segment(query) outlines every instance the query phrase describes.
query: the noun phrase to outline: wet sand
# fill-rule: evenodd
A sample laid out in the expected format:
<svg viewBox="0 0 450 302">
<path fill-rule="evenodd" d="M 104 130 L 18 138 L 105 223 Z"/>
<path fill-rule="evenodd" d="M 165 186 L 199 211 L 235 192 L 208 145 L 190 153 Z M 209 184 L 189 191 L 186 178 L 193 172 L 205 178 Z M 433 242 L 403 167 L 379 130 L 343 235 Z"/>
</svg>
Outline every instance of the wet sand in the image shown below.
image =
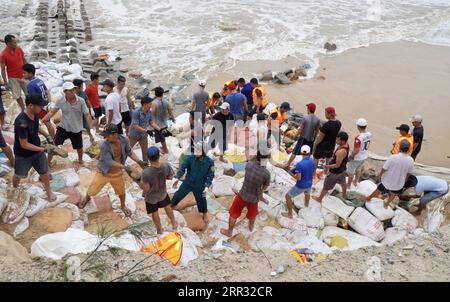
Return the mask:
<svg viewBox="0 0 450 302">
<path fill-rule="evenodd" d="M 417 159 L 419 163 L 450 168 L 450 136 L 450 48 L 410 42 L 402 42 L 383 43 L 364 48 L 352 49 L 334 56 L 323 56 L 320 60 L 320 66 L 314 78 L 286 86 L 270 84 L 266 85 L 269 100 L 278 104 L 285 100 L 291 102 L 296 112 L 306 112 L 305 105 L 313 100 L 318 106 L 317 114 L 323 119 L 325 106 L 335 106 L 339 118 L 343 123 L 343 129 L 350 133 L 352 142 L 356 131 L 355 121 L 360 117 L 366 118 L 369 123 L 368 130 L 373 133 L 374 139 L 371 145 L 371 151 L 382 156 L 388 156 L 393 142 L 399 134 L 395 127 L 403 123 L 410 124 L 409 117 L 415 114 L 422 114 L 425 134 L 422 150 Z M 254 62 L 237 62 L 236 66 L 225 73 L 219 74 L 209 80 L 208 87 L 211 90 L 222 86 L 225 81 L 240 76 L 245 76 L 248 81 L 253 73 L 259 73 L 268 70 L 278 71 L 297 66 L 301 63 L 293 57 L 277 62 L 258 61 Z"/>
</svg>

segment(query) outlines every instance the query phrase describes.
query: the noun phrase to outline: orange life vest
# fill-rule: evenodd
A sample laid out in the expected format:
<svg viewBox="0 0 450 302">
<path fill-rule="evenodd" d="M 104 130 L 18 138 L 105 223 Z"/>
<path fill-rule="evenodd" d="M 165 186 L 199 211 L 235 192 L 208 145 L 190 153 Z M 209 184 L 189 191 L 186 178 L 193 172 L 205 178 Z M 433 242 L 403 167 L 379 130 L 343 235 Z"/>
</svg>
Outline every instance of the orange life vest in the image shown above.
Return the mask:
<svg viewBox="0 0 450 302">
<path fill-rule="evenodd" d="M 268 104 L 266 92 L 264 86 L 260 85 L 258 85 L 258 86 L 254 88 L 252 93 L 253 99 L 253 101 L 255 105 L 258 105 L 264 108 Z M 256 94 L 256 90 L 260 90 L 262 94 L 262 98 L 263 99 L 259 100 Z"/>
<path fill-rule="evenodd" d="M 270 113 L 271 116 L 274 113 L 276 113 L 277 115 L 278 116 L 274 119 L 278 121 L 280 127 L 286 120 L 286 113 L 281 113 L 278 108 L 279 107 L 275 107 Z"/>
<path fill-rule="evenodd" d="M 230 89 L 224 90 L 223 88 L 222 90 L 222 95 L 224 98 L 230 94 L 231 93 Z M 228 88 L 231 83 L 235 81 L 233 80 L 229 80 L 231 81 L 227 81 L 224 85 L 224 89 L 226 87 Z"/>
<path fill-rule="evenodd" d="M 414 140 L 412 135 L 410 134 L 405 135 L 407 136 L 401 136 L 395 141 L 393 149 L 391 151 L 392 154 L 396 154 L 400 153 L 400 143 L 402 140 L 406 140 L 411 144 L 407 153 L 410 155 L 412 154 L 413 150 L 413 146 Z"/>
</svg>

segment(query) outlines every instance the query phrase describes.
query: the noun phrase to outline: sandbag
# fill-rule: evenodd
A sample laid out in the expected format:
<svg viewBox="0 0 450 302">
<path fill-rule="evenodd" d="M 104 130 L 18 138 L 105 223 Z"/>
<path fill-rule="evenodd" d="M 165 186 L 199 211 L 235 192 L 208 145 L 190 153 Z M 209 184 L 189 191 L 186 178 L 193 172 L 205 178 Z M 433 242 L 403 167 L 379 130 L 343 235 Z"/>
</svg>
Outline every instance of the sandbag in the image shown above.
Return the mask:
<svg viewBox="0 0 450 302">
<path fill-rule="evenodd" d="M 284 228 L 290 229 L 293 230 L 297 230 L 302 231 L 306 233 L 308 231 L 307 226 L 304 220 L 300 218 L 295 216 L 295 214 L 293 218 L 289 218 L 282 216 L 284 215 L 279 215 L 277 218 L 277 222 Z"/>
<path fill-rule="evenodd" d="M 330 247 L 313 235 L 307 235 L 306 237 L 302 238 L 302 240 L 292 248 L 295 250 L 302 249 L 307 249 L 311 250 L 315 253 L 320 254 L 328 254 L 332 253 L 332 249 Z"/>
<path fill-rule="evenodd" d="M 248 241 L 253 251 L 268 250 L 277 250 L 288 251 L 292 250 L 292 244 L 283 237 L 279 235 L 271 234 L 266 233 L 268 232 L 262 231 L 257 231 L 251 234 Z"/>
<path fill-rule="evenodd" d="M 24 232 L 29 228 L 29 221 L 27 217 L 24 217 L 16 227 L 13 233 L 13 237 L 17 237 L 18 236 Z"/>
<path fill-rule="evenodd" d="M 25 214 L 26 217 L 31 217 L 38 213 L 40 211 L 46 208 L 48 203 L 48 201 L 47 200 L 42 198 L 39 196 L 35 195 L 31 195 L 30 197 L 30 201 L 29 206 Z"/>
<path fill-rule="evenodd" d="M 317 207 L 307 207 L 309 208 L 303 207 L 305 208 L 300 209 L 298 213 L 299 217 L 303 219 L 306 225 L 309 227 L 321 229 L 325 226 L 325 223 L 324 218 L 321 211 L 321 208 Z"/>
<path fill-rule="evenodd" d="M 321 208 L 322 215 L 324 219 L 324 225 L 327 226 L 337 226 L 339 222 L 339 216 L 338 216 L 324 207 Z"/>
<path fill-rule="evenodd" d="M 13 224 L 17 223 L 24 217 L 29 205 L 30 195 L 28 194 L 23 186 L 16 188 L 10 187 L 7 191 L 6 198 L 8 202 L 7 206 L 2 215 L 2 219 L 3 223 L 9 224 Z"/>
<path fill-rule="evenodd" d="M 333 196 L 328 195 L 323 198 L 322 202 L 322 206 L 326 208 L 340 217 L 344 219 L 348 218 L 355 208 L 351 206 L 346 205 L 345 203 L 338 198 Z"/>
<path fill-rule="evenodd" d="M 203 246 L 200 239 L 197 234 L 188 228 L 181 228 L 179 231 L 182 237 L 183 243 L 183 248 L 181 258 L 179 264 L 182 268 L 188 265 L 190 261 L 197 259 L 199 255 L 197 248 L 202 248 Z"/>
<path fill-rule="evenodd" d="M 416 218 L 411 214 L 407 211 L 399 207 L 395 210 L 395 216 L 391 219 L 392 226 L 408 231 L 408 233 L 412 233 L 417 227 L 418 226 L 418 222 Z"/>
<path fill-rule="evenodd" d="M 442 214 L 444 207 L 445 200 L 447 199 L 447 196 L 443 196 L 427 205 L 428 211 L 427 216 L 424 222 L 424 228 L 426 232 L 430 233 L 438 229 L 445 219 L 444 215 Z"/>
<path fill-rule="evenodd" d="M 335 236 L 341 236 L 347 240 L 348 246 L 342 249 L 344 251 L 350 251 L 365 247 L 372 246 L 382 246 L 378 242 L 374 241 L 367 237 L 358 234 L 354 232 L 336 227 L 331 226 L 327 226 L 321 231 L 320 239 L 326 243 L 327 245 L 331 246 L 331 238 Z"/>
<path fill-rule="evenodd" d="M 78 64 L 72 64 L 68 66 L 67 71 L 68 73 L 76 75 L 81 76 L 82 72 L 82 67 Z"/>
<path fill-rule="evenodd" d="M 231 196 L 235 195 L 235 194 L 232 188 L 233 188 L 235 184 L 235 180 L 233 177 L 224 175 L 218 175 L 220 176 L 214 178 L 212 182 L 212 191 L 214 195 L 218 197 L 225 196 Z"/>
<path fill-rule="evenodd" d="M 201 231 L 205 229 L 206 225 L 206 224 L 203 219 L 203 215 L 201 214 L 197 211 L 193 211 L 185 213 L 182 214 L 186 222 L 188 228 L 194 231 Z"/>
<path fill-rule="evenodd" d="M 372 198 L 370 202 L 365 202 L 365 206 L 369 212 L 375 216 L 375 217 L 381 221 L 389 220 L 389 219 L 393 218 L 395 214 L 393 209 L 391 207 L 385 208 L 384 207 L 384 202 L 382 199 L 376 198 Z"/>
<path fill-rule="evenodd" d="M 399 240 L 401 240 L 407 236 L 407 232 L 406 230 L 395 227 L 390 227 L 385 230 L 385 236 L 383 240 L 382 239 L 381 244 L 386 245 L 391 245 L 395 242 Z"/>
<path fill-rule="evenodd" d="M 292 199 L 295 206 L 299 209 L 305 208 L 305 196 L 304 194 L 300 194 L 300 195 Z M 322 208 L 322 207 L 321 203 L 318 202 L 312 198 L 310 198 L 309 202 L 308 207 L 315 208 Z"/>
<path fill-rule="evenodd" d="M 361 207 L 357 207 L 354 211 L 350 216 L 348 220 L 348 224 L 356 231 L 362 235 L 367 237 L 375 241 L 379 241 L 383 239 L 385 235 L 382 222 L 372 215 L 365 209 Z"/>
<path fill-rule="evenodd" d="M 282 209 L 281 202 L 271 197 L 266 194 L 263 194 L 263 196 L 268 202 L 268 204 L 267 204 L 263 202 L 258 202 L 258 206 L 260 210 L 264 212 L 272 219 L 276 219 L 280 214 Z"/>
<path fill-rule="evenodd" d="M 360 182 L 359 182 L 357 186 L 355 191 L 360 194 L 364 196 L 370 196 L 377 188 L 377 186 L 373 181 L 369 180 L 365 180 Z"/>
</svg>

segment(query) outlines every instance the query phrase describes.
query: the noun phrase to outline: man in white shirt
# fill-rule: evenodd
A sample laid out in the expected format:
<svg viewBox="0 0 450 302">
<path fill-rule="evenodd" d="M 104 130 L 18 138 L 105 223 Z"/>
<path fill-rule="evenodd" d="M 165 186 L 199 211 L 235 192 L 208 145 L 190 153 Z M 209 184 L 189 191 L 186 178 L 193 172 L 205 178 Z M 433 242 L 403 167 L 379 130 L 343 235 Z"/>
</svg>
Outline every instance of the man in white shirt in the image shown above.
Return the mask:
<svg viewBox="0 0 450 302">
<path fill-rule="evenodd" d="M 377 196 L 381 193 L 388 193 L 389 196 L 383 207 L 387 208 L 396 196 L 402 194 L 405 183 L 410 174 L 413 170 L 414 166 L 414 160 L 408 153 L 411 144 L 406 140 L 402 140 L 400 143 L 400 153 L 392 155 L 388 158 L 384 164 L 380 174 L 381 182 L 376 189 L 370 196 L 366 197 L 366 202 L 370 202 L 372 198 Z"/>
<path fill-rule="evenodd" d="M 372 139 L 372 134 L 366 130 L 368 123 L 364 118 L 359 118 L 356 123 L 359 134 L 356 138 L 355 136 L 353 151 L 350 156 L 350 160 L 347 165 L 347 172 L 348 178 L 347 187 L 350 188 L 353 181 L 353 186 L 357 186 L 361 175 L 362 167 L 364 163 L 367 159 L 369 154 L 368 149 Z"/>
<path fill-rule="evenodd" d="M 107 79 L 99 84 L 103 85 L 102 90 L 108 94 L 105 100 L 105 108 L 107 120 L 107 124 L 111 123 L 117 125 L 119 134 L 123 134 L 122 123 L 122 118 L 120 108 L 120 95 L 116 92 L 113 91 L 115 86 L 114 81 Z"/>
<path fill-rule="evenodd" d="M 125 128 L 127 136 L 129 133 L 129 126 L 131 125 L 132 119 L 132 115 L 131 111 L 135 108 L 133 108 L 133 104 L 129 91 L 128 87 L 124 86 L 126 85 L 126 78 L 123 76 L 119 76 L 117 80 L 117 84 L 116 88 L 115 86 L 113 91 L 118 93 L 120 96 L 120 108 L 122 119 L 122 123 Z"/>
</svg>

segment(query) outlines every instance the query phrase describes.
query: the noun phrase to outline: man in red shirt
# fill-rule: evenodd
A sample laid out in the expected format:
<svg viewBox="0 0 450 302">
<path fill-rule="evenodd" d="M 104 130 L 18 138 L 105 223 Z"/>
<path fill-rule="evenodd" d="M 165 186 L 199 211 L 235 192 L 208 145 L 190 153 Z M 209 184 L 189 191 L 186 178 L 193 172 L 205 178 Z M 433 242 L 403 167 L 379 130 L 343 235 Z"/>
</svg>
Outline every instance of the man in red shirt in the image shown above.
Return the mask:
<svg viewBox="0 0 450 302">
<path fill-rule="evenodd" d="M 91 81 L 92 82 L 86 86 L 85 93 L 87 94 L 89 101 L 91 104 L 95 114 L 94 119 L 94 124 L 96 127 L 96 133 L 99 133 L 99 119 L 102 115 L 102 111 L 101 106 L 98 90 L 99 80 L 99 75 L 96 73 L 92 73 L 90 77 Z"/>
<path fill-rule="evenodd" d="M 23 72 L 22 68 L 26 61 L 23 50 L 17 45 L 16 37 L 8 34 L 5 37 L 4 41 L 6 45 L 5 49 L 1 53 L 0 55 L 1 73 L 6 86 L 9 86 L 12 92 L 13 98 L 16 99 L 23 112 L 25 107 L 24 102 L 22 96 L 22 92 L 27 96 L 27 84 L 23 77 Z"/>
</svg>

